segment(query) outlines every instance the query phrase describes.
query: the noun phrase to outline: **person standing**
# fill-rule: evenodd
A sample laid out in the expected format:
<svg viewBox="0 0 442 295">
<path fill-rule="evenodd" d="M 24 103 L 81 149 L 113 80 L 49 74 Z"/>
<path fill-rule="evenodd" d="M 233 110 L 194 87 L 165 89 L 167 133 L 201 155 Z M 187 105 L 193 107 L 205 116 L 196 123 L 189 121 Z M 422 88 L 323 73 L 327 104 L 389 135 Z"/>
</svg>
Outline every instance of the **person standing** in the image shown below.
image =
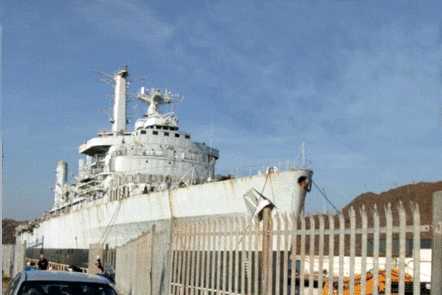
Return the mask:
<svg viewBox="0 0 442 295">
<path fill-rule="evenodd" d="M 98 269 L 98 273 L 104 273 L 104 268 L 102 264 L 101 260 L 99 256 L 98 255 L 95 263 L 96 268 Z"/>
<path fill-rule="evenodd" d="M 37 264 L 38 265 L 38 269 L 41 270 L 48 270 L 49 263 L 47 259 L 45 257 L 43 253 L 41 253 L 40 256 L 40 258 Z"/>
</svg>

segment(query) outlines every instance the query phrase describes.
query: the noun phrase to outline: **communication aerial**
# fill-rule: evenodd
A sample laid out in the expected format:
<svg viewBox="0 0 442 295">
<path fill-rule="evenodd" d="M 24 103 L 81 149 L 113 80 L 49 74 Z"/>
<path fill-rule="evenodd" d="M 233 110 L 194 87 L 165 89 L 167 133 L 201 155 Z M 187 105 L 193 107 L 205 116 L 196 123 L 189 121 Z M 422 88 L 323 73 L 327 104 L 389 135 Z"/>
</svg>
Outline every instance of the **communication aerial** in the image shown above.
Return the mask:
<svg viewBox="0 0 442 295">
<path fill-rule="evenodd" d="M 165 104 L 172 104 L 180 102 L 183 100 L 182 96 L 173 93 L 167 89 L 163 90 L 158 89 L 154 88 L 146 89 L 145 87 L 141 87 L 138 97 L 141 100 L 145 102 L 149 105 L 148 110 L 146 116 L 150 116 L 159 114 L 159 105 Z"/>
</svg>

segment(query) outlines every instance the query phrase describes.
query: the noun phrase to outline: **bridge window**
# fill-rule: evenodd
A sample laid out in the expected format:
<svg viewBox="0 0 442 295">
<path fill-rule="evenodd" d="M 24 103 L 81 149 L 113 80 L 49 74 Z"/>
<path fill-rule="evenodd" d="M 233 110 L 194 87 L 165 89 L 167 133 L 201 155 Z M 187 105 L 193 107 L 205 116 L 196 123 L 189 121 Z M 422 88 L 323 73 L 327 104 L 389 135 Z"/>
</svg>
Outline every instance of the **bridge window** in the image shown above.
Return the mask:
<svg viewBox="0 0 442 295">
<path fill-rule="evenodd" d="M 141 130 L 140 134 L 141 133 L 142 134 L 146 134 L 146 131 L 145 130 Z"/>
<path fill-rule="evenodd" d="M 175 133 L 175 137 L 178 138 L 180 137 L 180 134 L 176 133 Z"/>
<path fill-rule="evenodd" d="M 187 139 L 190 139 L 190 135 L 185 135 L 186 140 Z"/>
<path fill-rule="evenodd" d="M 164 132 L 164 136 L 169 136 L 169 132 Z"/>
<path fill-rule="evenodd" d="M 158 131 L 153 131 L 153 133 L 152 131 L 153 135 L 158 135 Z"/>
</svg>

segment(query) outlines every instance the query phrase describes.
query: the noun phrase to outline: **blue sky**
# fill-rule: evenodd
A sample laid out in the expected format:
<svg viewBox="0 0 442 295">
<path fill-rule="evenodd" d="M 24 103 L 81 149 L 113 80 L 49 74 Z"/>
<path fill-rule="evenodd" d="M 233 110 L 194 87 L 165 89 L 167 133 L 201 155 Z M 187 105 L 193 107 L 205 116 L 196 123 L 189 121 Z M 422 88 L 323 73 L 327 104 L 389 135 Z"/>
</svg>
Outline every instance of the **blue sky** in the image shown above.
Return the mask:
<svg viewBox="0 0 442 295">
<path fill-rule="evenodd" d="M 72 176 L 77 168 L 77 146 L 101 129 L 110 128 L 105 110 L 111 105 L 111 88 L 99 82 L 98 70 L 111 73 L 126 63 L 130 68 L 133 92 L 142 82 L 149 87 L 166 87 L 183 95 L 186 99 L 176 108 L 183 129 L 191 132 L 196 140 L 208 142 L 220 150 L 219 171 L 229 171 L 235 168 L 297 158 L 300 144 L 304 142 L 316 179 L 338 206 L 343 206 L 360 192 L 379 191 L 414 181 L 433 181 L 441 179 L 442 155 L 442 35 L 440 13 L 442 6 L 440 1 L 178 1 L 48 1 L 6 1 L 2 3 L 2 132 L 5 156 L 3 216 L 18 218 L 35 217 L 52 205 L 52 191 L 56 161 L 63 158 L 69 162 Z M 329 209 L 317 191 L 313 191 L 306 202 L 309 212 Z M 143 111 L 143 105 L 131 101 L 129 109 L 133 117 Z"/>
</svg>

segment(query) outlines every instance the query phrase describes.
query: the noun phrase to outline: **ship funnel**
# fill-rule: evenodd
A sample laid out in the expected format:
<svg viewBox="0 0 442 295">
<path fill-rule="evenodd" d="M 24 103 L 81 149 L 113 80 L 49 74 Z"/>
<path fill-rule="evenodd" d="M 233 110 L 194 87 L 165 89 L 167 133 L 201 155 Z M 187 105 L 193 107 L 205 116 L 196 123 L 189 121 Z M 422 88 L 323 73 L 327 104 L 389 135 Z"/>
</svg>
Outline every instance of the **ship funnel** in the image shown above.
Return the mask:
<svg viewBox="0 0 442 295">
<path fill-rule="evenodd" d="M 67 182 L 68 170 L 68 166 L 66 162 L 62 160 L 61 160 L 57 162 L 56 173 L 56 180 L 54 190 L 55 199 L 54 200 L 54 208 L 58 207 L 62 204 L 63 200 L 63 194 L 65 185 Z"/>
<path fill-rule="evenodd" d="M 126 95 L 127 89 L 127 84 L 128 70 L 126 65 L 124 68 L 116 73 L 113 78 L 115 82 L 114 95 L 112 130 L 114 134 L 118 133 L 122 133 L 126 131 L 127 118 L 126 114 L 127 94 Z"/>
</svg>

